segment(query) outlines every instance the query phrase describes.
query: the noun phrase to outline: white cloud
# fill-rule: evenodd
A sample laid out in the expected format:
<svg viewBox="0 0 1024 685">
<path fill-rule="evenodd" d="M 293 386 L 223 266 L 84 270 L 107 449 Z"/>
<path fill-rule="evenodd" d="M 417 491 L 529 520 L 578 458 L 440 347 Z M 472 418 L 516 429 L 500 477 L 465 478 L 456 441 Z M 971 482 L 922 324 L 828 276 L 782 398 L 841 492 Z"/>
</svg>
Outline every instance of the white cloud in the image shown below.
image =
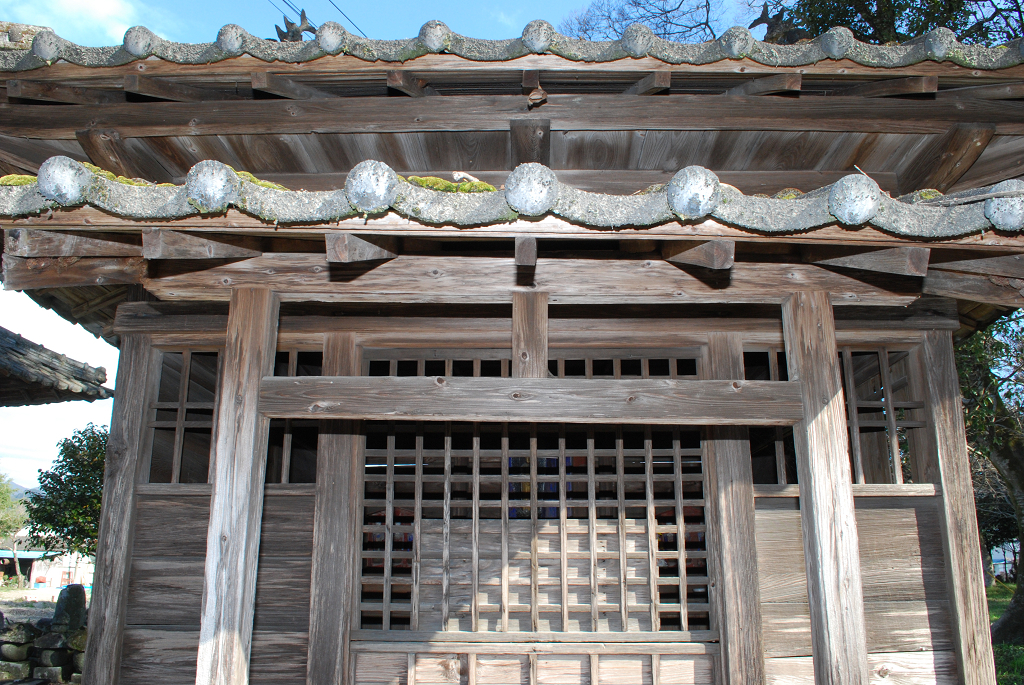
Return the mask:
<svg viewBox="0 0 1024 685">
<path fill-rule="evenodd" d="M 81 45 L 94 46 L 117 45 L 121 43 L 126 30 L 134 25 L 144 24 L 159 35 L 165 35 L 166 28 L 175 26 L 177 22 L 165 12 L 156 10 L 135 0 L 35 0 L 29 3 L 22 0 L 0 0 L 0 19 L 50 27 L 61 37 Z"/>
<path fill-rule="evenodd" d="M 511 16 L 500 10 L 492 13 L 493 19 L 499 23 L 511 29 L 518 31 L 522 30 L 522 25 L 518 18 L 520 13 L 516 13 Z"/>
<path fill-rule="evenodd" d="M 112 408 L 112 399 L 90 403 L 81 401 L 26 407 L 0 407 L 0 472 L 9 475 L 18 484 L 28 487 L 36 486 L 38 469 L 48 469 L 57 455 L 56 443 L 92 422 L 97 425 L 109 425 Z M 107 369 L 107 387 L 114 387 L 119 351 L 78 326 L 71 324 L 53 312 L 41 308 L 23 293 L 0 291 L 0 325 L 33 341 L 81 362 Z"/>
</svg>

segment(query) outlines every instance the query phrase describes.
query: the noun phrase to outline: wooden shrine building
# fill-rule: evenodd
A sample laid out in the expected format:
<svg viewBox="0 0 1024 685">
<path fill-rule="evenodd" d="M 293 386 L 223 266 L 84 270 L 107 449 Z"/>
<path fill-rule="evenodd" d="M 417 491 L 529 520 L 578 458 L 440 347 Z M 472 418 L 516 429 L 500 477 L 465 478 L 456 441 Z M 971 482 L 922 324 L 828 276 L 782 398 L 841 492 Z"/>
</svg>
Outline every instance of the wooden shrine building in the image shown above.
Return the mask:
<svg viewBox="0 0 1024 685">
<path fill-rule="evenodd" d="M 668 42 L 635 25 L 615 42 L 573 41 L 538 21 L 510 41 L 475 41 L 432 21 L 409 41 L 362 40 L 327 22 L 310 41 L 267 41 L 226 25 L 211 44 L 174 44 L 136 26 L 118 47 L 82 48 L 42 29 L 6 24 L 0 47 L 0 153 L 4 288 L 23 291 L 121 345 L 84 680 L 90 685 L 442 685 L 583 685 L 995 683 L 953 341 L 1024 302 L 1024 42 L 991 48 L 960 44 L 944 29 L 902 46 L 865 46 L 841 28 L 792 47 L 761 43 L 741 28 L 699 46 Z"/>
</svg>

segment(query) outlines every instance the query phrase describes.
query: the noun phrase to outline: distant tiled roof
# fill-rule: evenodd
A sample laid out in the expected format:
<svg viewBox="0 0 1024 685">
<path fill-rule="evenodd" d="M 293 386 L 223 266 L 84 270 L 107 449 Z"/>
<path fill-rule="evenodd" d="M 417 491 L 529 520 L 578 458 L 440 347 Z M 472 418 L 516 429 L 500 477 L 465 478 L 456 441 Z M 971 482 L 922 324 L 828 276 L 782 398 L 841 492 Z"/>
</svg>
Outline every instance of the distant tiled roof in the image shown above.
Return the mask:
<svg viewBox="0 0 1024 685">
<path fill-rule="evenodd" d="M 110 390 L 102 386 L 106 379 L 105 369 L 92 367 L 45 348 L 5 329 L 0 327 L 0 406 L 19 406 L 78 400 L 90 401 L 109 398 L 113 396 Z"/>
<path fill-rule="evenodd" d="M 653 57 L 669 64 L 706 64 L 731 59 L 747 58 L 765 65 L 784 67 L 804 66 L 825 60 L 848 59 L 862 65 L 876 67 L 902 67 L 927 60 L 948 61 L 970 69 L 998 69 L 1024 63 L 1024 42 L 1021 38 L 995 48 L 960 43 L 950 29 L 940 28 L 900 45 L 871 45 L 856 40 L 849 29 L 837 27 L 812 40 L 792 45 L 778 45 L 755 40 L 748 29 L 734 26 L 716 40 L 691 45 L 658 38 L 647 26 L 635 24 L 626 29 L 621 39 L 613 41 L 590 41 L 571 38 L 558 33 L 550 23 L 540 20 L 528 23 L 520 38 L 501 40 L 472 39 L 453 32 L 441 21 L 428 21 L 414 38 L 399 40 L 370 40 L 349 33 L 335 21 L 322 24 L 313 40 L 299 42 L 281 42 L 255 37 L 236 25 L 223 26 L 212 43 L 186 44 L 166 41 L 144 27 L 133 27 L 126 32 L 122 45 L 96 48 L 80 46 L 57 36 L 51 29 L 36 32 L 28 49 L 23 48 L 25 36 L 19 25 L 9 25 L 15 33 L 6 41 L 0 40 L 0 71 L 24 71 L 47 65 L 59 60 L 88 67 L 117 66 L 154 56 L 179 64 L 206 64 L 246 54 L 267 62 L 307 62 L 329 55 L 347 54 L 368 61 L 402 62 L 432 53 L 450 53 L 474 61 L 499 62 L 534 54 L 554 54 L 574 61 L 608 62 L 625 58 Z"/>
</svg>

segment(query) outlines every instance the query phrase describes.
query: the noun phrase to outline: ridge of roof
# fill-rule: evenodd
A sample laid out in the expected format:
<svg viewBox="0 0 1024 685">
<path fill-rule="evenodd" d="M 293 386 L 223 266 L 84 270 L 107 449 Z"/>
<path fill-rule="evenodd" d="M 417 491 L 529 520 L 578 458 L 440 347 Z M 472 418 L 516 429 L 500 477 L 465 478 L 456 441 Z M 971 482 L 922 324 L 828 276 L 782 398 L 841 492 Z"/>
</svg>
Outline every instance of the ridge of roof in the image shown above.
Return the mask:
<svg viewBox="0 0 1024 685">
<path fill-rule="evenodd" d="M 102 385 L 106 380 L 106 369 L 93 367 L 81 362 L 76 361 L 29 340 L 0 326 L 0 376 L 13 377 L 26 383 L 32 383 L 57 391 L 81 396 L 88 401 L 111 398 L 114 394 Z"/>
<path fill-rule="evenodd" d="M 785 235 L 838 223 L 852 227 L 869 224 L 896 236 L 912 238 L 946 238 L 993 230 L 1019 233 L 1024 227 L 1024 181 L 1015 179 L 949 196 L 919 192 L 902 198 L 891 198 L 866 174 L 850 174 L 834 184 L 790 199 L 747 196 L 732 186 L 722 184 L 712 171 L 693 165 L 678 171 L 668 184 L 633 195 L 613 195 L 583 191 L 558 182 L 556 172 L 535 162 L 519 165 L 508 177 L 504 190 L 476 193 L 445 193 L 409 183 L 383 162 L 368 160 L 357 164 L 347 176 L 344 189 L 325 191 L 284 191 L 250 179 L 225 164 L 208 159 L 190 168 L 184 185 L 132 185 L 100 175 L 68 157 L 58 156 L 45 160 L 34 183 L 0 187 L 0 216 L 23 217 L 56 208 L 87 204 L 123 217 L 135 219 L 175 219 L 191 215 L 221 213 L 231 206 L 267 221 L 304 224 L 332 222 L 359 214 L 368 215 L 392 211 L 419 222 L 463 226 L 489 225 L 513 221 L 522 216 L 554 215 L 590 228 L 645 227 L 672 221 L 694 221 L 710 217 L 755 233 Z"/>
<path fill-rule="evenodd" d="M 339 23 L 329 21 L 320 26 L 314 39 L 301 42 L 282 42 L 258 38 L 233 23 L 222 27 L 213 43 L 186 44 L 164 40 L 143 26 L 128 28 L 121 46 L 86 47 L 67 41 L 48 28 L 34 35 L 30 49 L 0 49 L 0 71 L 15 72 L 44 67 L 60 60 L 86 67 L 114 67 L 154 56 L 178 64 L 208 64 L 246 54 L 266 62 L 309 62 L 328 55 L 347 54 L 366 61 L 403 62 L 428 54 L 449 53 L 474 61 L 499 62 L 534 54 L 551 54 L 581 62 L 608 62 L 626 58 L 653 57 L 669 64 L 702 65 L 730 59 L 748 58 L 763 65 L 778 67 L 804 66 L 824 60 L 848 59 L 865 66 L 889 68 L 902 67 L 925 61 L 949 61 L 970 69 L 993 70 L 1024 63 L 1024 39 L 1019 38 L 996 48 L 960 43 L 951 30 L 942 27 L 900 45 L 873 45 L 857 41 L 848 28 L 836 27 L 812 40 L 792 45 L 779 45 L 756 40 L 747 28 L 731 27 L 719 39 L 690 45 L 657 37 L 649 27 L 637 23 L 629 26 L 618 41 L 594 41 L 575 39 L 558 33 L 550 23 L 539 19 L 528 23 L 520 38 L 501 40 L 473 39 L 451 31 L 443 22 L 433 20 L 425 23 L 416 37 L 403 40 L 371 40 L 348 33 Z"/>
</svg>

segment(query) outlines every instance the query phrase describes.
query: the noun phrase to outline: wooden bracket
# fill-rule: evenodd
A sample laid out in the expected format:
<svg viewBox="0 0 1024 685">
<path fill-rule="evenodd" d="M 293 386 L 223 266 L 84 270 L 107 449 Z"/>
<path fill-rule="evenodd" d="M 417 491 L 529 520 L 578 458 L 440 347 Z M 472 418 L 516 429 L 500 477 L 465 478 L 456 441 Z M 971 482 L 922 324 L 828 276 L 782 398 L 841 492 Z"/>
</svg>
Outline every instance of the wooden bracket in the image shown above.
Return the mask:
<svg viewBox="0 0 1024 685">
<path fill-rule="evenodd" d="M 142 255 L 147 259 L 158 259 L 167 260 L 233 258 L 249 258 L 261 255 L 260 238 L 251 236 L 216 236 L 153 228 L 143 228 L 142 233 Z"/>
<path fill-rule="evenodd" d="M 136 74 L 126 74 L 123 80 L 123 91 L 170 101 L 183 102 L 198 102 L 216 100 L 240 100 L 245 99 L 237 94 L 203 88 L 193 87 L 163 79 L 144 76 Z"/>
<path fill-rule="evenodd" d="M 5 290 L 22 290 L 46 288 L 127 284 L 140 284 L 148 272 L 146 262 L 142 257 L 90 257 L 24 258 L 3 254 L 3 286 Z"/>
<path fill-rule="evenodd" d="M 800 91 L 802 86 L 802 75 L 798 73 L 788 74 L 774 75 L 755 79 L 729 89 L 725 93 L 725 95 L 764 95 L 782 92 L 795 91 Z"/>
<path fill-rule="evenodd" d="M 666 241 L 662 248 L 662 257 L 668 262 L 702 267 L 717 270 L 724 270 L 731 269 L 734 263 L 735 253 L 735 242 L 730 240 L 712 240 L 703 242 L 697 241 Z"/>
<path fill-rule="evenodd" d="M 623 92 L 624 95 L 651 95 L 669 90 L 671 85 L 671 71 L 667 70 L 658 70 L 649 74 L 639 81 L 632 85 Z"/>
<path fill-rule="evenodd" d="M 842 248 L 814 247 L 804 246 L 803 251 L 804 262 L 825 266 L 833 266 L 899 275 L 922 277 L 927 274 L 930 249 L 921 247 L 900 247 L 851 252 Z"/>
<path fill-rule="evenodd" d="M 512 291 L 512 348 L 511 375 L 515 378 L 548 378 L 548 344 L 549 340 L 548 311 L 548 293 L 531 291 Z"/>
<path fill-rule="evenodd" d="M 327 262 L 332 263 L 355 263 L 392 260 L 398 256 L 399 248 L 399 238 L 387 236 L 358 236 L 348 233 L 326 233 L 325 237 L 327 254 Z"/>
<path fill-rule="evenodd" d="M 917 76 L 875 81 L 837 90 L 832 94 L 838 96 L 881 97 L 927 93 L 936 93 L 938 86 L 937 76 Z"/>
<path fill-rule="evenodd" d="M 922 285 L 922 294 L 938 295 L 988 304 L 1016 307 L 1024 307 L 1024 280 L 999 276 L 975 275 L 930 269 Z"/>
<path fill-rule="evenodd" d="M 537 240 L 534 236 L 517 236 L 515 239 L 515 262 L 517 267 L 535 267 L 537 262 L 538 249 Z"/>
<path fill-rule="evenodd" d="M 996 132 L 992 125 L 982 124 L 962 124 L 951 127 L 946 133 L 927 146 L 911 159 L 905 163 L 899 175 L 899 193 L 904 194 L 921 189 L 929 188 L 945 192 L 955 184 L 973 165 L 985 150 Z"/>
<path fill-rule="evenodd" d="M 298 82 L 290 78 L 268 72 L 251 72 L 251 85 L 254 90 L 271 93 L 285 98 L 305 100 L 326 99 L 332 99 L 337 97 L 336 95 Z"/>
<path fill-rule="evenodd" d="M 547 93 L 541 88 L 539 78 L 539 71 L 535 70 L 523 70 L 522 84 L 523 92 L 528 97 L 528 107 L 532 109 L 534 107 L 544 103 L 547 99 Z"/>
<path fill-rule="evenodd" d="M 125 102 L 125 95 L 122 91 L 104 90 L 62 85 L 55 83 L 13 79 L 6 82 L 8 98 L 16 98 L 77 104 L 112 104 Z"/>
<path fill-rule="evenodd" d="M 971 274 L 1003 276 L 1009 278 L 1024 279 L 1024 254 L 1003 255 L 1003 256 L 973 258 L 961 252 L 956 254 L 956 258 L 946 261 L 935 261 L 946 257 L 946 250 L 935 252 L 929 265 L 930 269 L 959 272 Z"/>
<path fill-rule="evenodd" d="M 109 233 L 93 232 L 67 233 L 33 229 L 8 229 L 4 231 L 5 253 L 17 257 L 103 257 L 142 256 L 142 247 L 137 235 L 126 233 Z"/>
<path fill-rule="evenodd" d="M 427 80 L 416 78 L 409 71 L 395 70 L 389 70 L 387 73 L 387 86 L 392 89 L 397 90 L 413 97 L 437 96 L 438 92 L 433 88 L 429 86 Z"/>
</svg>

